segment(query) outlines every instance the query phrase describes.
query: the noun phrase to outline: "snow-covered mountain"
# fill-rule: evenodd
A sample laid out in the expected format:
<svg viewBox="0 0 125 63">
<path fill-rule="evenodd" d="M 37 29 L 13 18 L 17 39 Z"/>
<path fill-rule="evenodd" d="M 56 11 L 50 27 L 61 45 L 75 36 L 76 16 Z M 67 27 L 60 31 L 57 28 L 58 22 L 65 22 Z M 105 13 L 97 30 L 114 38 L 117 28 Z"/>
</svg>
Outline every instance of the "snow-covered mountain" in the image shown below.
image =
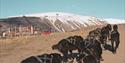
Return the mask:
<svg viewBox="0 0 125 63">
<path fill-rule="evenodd" d="M 43 13 L 35 14 L 24 15 L 16 16 L 12 16 L 6 19 L 3 19 L 3 21 L 0 21 L 0 22 L 8 24 L 7 22 L 9 22 L 10 25 L 17 25 L 15 26 L 23 25 L 28 26 L 26 25 L 31 25 L 36 26 L 40 28 L 42 29 L 40 30 L 44 30 L 45 29 L 49 30 L 51 29 L 53 31 L 64 32 L 76 30 L 80 29 L 84 27 L 93 26 L 103 25 L 107 23 L 111 23 L 111 24 L 113 23 L 109 21 L 111 20 L 100 19 L 96 17 L 88 16 L 83 16 L 69 13 L 55 12 L 51 12 L 47 13 Z"/>
<path fill-rule="evenodd" d="M 97 18 L 96 17 L 92 17 L 92 16 L 81 16 L 81 15 L 71 14 L 71 13 L 62 13 L 62 12 L 49 12 L 49 13 L 29 14 L 29 15 L 25 15 L 26 17 L 40 17 L 42 19 L 46 18 L 46 19 L 50 20 L 50 22 L 54 24 L 56 20 L 58 20 L 61 21 L 62 23 L 65 23 L 65 24 L 71 24 L 67 22 L 77 23 L 78 24 L 78 23 L 81 24 L 85 26 L 89 25 L 90 27 L 91 25 L 103 25 L 100 23 L 100 19 Z M 21 15 L 17 17 L 22 17 L 23 15 L 22 16 Z M 15 16 L 16 18 L 17 16 Z M 12 17 L 12 16 L 11 16 Z M 14 17 L 14 16 L 13 16 Z"/>
</svg>

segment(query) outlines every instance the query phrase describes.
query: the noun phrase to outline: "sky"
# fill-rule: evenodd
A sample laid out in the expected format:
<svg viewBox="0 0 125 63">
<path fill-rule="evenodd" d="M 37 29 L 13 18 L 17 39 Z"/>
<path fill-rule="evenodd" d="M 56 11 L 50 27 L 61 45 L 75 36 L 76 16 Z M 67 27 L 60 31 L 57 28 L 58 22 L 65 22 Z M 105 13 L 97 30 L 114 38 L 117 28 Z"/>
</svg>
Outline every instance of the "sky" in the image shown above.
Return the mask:
<svg viewBox="0 0 125 63">
<path fill-rule="evenodd" d="M 93 16 L 101 18 L 108 18 L 123 19 L 125 20 L 125 0 L 0 0 L 0 18 L 5 18 L 9 16 L 15 16 L 29 14 L 41 13 L 52 12 L 63 12 L 77 14 L 85 16 Z"/>
</svg>

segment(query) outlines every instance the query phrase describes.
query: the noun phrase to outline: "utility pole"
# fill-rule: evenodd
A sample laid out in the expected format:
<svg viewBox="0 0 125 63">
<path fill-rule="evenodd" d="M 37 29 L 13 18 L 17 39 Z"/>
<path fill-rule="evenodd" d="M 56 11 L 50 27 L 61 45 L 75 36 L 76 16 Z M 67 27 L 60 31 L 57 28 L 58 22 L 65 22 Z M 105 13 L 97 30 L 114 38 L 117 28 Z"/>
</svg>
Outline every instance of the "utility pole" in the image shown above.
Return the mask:
<svg viewBox="0 0 125 63">
<path fill-rule="evenodd" d="M 19 35 L 22 35 L 22 27 L 23 26 L 19 25 Z"/>
<path fill-rule="evenodd" d="M 16 25 L 14 28 L 14 34 L 16 37 Z"/>
</svg>

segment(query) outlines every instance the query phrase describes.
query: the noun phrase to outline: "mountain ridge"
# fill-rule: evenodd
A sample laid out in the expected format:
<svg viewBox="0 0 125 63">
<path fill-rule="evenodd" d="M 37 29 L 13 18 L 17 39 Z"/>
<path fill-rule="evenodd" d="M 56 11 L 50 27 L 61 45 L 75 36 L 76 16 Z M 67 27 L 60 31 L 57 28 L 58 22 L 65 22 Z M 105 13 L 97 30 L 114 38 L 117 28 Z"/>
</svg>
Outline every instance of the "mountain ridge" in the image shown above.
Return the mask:
<svg viewBox="0 0 125 63">
<path fill-rule="evenodd" d="M 49 30 L 51 29 L 54 33 L 55 31 L 60 32 L 66 32 L 76 30 L 78 30 L 84 27 L 93 26 L 97 26 L 104 25 L 112 22 L 108 22 L 108 19 L 106 22 L 106 20 L 91 16 L 83 16 L 69 13 L 55 12 L 49 12 L 51 13 L 47 13 L 33 14 L 26 15 L 14 16 L 12 18 L 12 16 L 8 18 L 4 19 L 1 20 L 0 23 L 3 23 L 7 25 L 2 25 L 0 24 L 2 26 L 6 27 L 6 28 L 13 25 L 16 26 L 22 25 L 23 26 L 30 26 L 28 25 L 36 26 L 42 30 L 45 29 L 44 32 L 45 30 Z M 121 22 L 124 23 L 124 22 L 125 21 Z M 119 23 L 118 21 L 117 23 Z"/>
</svg>

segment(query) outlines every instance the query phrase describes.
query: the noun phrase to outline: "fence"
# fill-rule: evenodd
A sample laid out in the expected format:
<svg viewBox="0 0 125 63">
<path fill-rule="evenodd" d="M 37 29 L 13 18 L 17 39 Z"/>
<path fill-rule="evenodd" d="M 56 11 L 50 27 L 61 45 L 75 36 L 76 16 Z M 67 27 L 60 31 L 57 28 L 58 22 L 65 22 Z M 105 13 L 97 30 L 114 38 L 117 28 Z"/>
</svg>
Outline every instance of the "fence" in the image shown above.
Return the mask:
<svg viewBox="0 0 125 63">
<path fill-rule="evenodd" d="M 0 38 L 10 38 L 22 36 L 31 35 L 42 35 L 40 34 L 48 35 L 52 32 L 50 31 L 45 31 L 47 30 L 43 31 L 42 31 L 38 28 L 31 26 L 22 26 L 16 27 L 18 26 L 12 26 L 14 27 L 10 27 L 6 29 L 5 30 L 0 32 Z"/>
</svg>

